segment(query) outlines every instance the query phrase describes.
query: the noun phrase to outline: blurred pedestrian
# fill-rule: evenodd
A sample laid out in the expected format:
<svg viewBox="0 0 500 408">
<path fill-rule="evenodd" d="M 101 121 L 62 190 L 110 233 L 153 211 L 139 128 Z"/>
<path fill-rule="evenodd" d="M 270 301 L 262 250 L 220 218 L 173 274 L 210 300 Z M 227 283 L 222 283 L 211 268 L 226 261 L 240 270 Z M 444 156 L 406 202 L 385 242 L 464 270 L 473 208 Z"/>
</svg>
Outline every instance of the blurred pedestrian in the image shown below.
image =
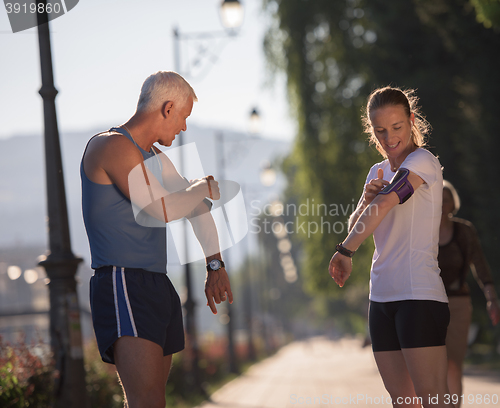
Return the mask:
<svg viewBox="0 0 500 408">
<path fill-rule="evenodd" d="M 454 217 L 460 207 L 460 197 L 452 184 L 445 180 L 443 184 L 443 195 L 442 214 L 439 235 L 439 251 L 438 260 L 444 285 L 449 299 L 450 319 L 446 341 L 448 360 L 448 384 L 451 395 L 462 396 L 462 385 L 463 365 L 468 343 L 468 335 L 472 313 L 470 290 L 466 280 L 468 274 L 470 270 L 483 291 L 487 301 L 487 311 L 494 326 L 500 321 L 500 307 L 489 266 L 483 253 L 477 233 L 472 223 L 466 220 Z M 458 398 L 458 408 L 462 399 Z"/>
</svg>

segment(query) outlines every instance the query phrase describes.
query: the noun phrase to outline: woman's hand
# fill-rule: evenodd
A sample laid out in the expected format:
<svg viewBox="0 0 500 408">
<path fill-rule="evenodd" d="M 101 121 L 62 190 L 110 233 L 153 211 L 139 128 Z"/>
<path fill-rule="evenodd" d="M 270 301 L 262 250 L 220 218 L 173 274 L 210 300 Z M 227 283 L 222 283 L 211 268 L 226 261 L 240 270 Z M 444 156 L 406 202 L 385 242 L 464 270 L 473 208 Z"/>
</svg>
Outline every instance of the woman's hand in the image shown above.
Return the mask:
<svg viewBox="0 0 500 408">
<path fill-rule="evenodd" d="M 336 252 L 331 259 L 329 266 L 329 273 L 330 275 L 340 287 L 343 287 L 345 282 L 349 277 L 351 273 L 352 269 L 352 259 L 337 252 Z"/>
<path fill-rule="evenodd" d="M 384 174 L 383 169 L 379 168 L 377 171 L 377 179 L 372 179 L 369 183 L 365 185 L 364 191 L 363 202 L 365 206 L 369 205 L 382 189 L 390 183 L 383 179 Z"/>
<path fill-rule="evenodd" d="M 490 318 L 494 326 L 498 324 L 500 320 L 500 306 L 497 298 L 493 300 L 487 302 L 487 310 Z"/>
<path fill-rule="evenodd" d="M 493 284 L 486 284 L 483 289 L 487 302 L 487 311 L 490 318 L 494 326 L 500 321 L 500 304 Z"/>
</svg>

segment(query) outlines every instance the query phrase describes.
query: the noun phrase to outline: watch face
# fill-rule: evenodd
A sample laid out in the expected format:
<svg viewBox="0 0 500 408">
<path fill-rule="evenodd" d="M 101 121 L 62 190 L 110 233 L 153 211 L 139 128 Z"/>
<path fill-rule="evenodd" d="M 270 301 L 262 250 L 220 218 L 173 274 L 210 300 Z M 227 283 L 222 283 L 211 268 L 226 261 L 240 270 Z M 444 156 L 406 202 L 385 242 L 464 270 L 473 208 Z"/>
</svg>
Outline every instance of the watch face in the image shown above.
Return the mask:
<svg viewBox="0 0 500 408">
<path fill-rule="evenodd" d="M 211 261 L 210 261 L 209 265 L 213 270 L 217 270 L 221 268 L 221 264 L 219 260 L 215 259 Z"/>
</svg>

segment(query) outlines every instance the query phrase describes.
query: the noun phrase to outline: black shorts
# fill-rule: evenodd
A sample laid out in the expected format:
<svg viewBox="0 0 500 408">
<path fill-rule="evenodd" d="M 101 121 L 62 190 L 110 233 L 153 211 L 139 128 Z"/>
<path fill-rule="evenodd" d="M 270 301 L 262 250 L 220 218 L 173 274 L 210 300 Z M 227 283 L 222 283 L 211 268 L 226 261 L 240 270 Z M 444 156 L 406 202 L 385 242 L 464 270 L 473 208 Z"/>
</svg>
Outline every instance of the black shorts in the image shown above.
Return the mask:
<svg viewBox="0 0 500 408">
<path fill-rule="evenodd" d="M 96 270 L 90 281 L 90 300 L 93 324 L 99 350 L 103 361 L 114 365 L 114 352 L 113 345 L 117 339 L 123 336 L 130 336 L 142 338 L 152 341 L 162 347 L 164 356 L 178 352 L 184 349 L 184 334 L 181 305 L 179 297 L 167 275 L 133 268 L 122 268 L 110 266 L 100 268 Z"/>
<path fill-rule="evenodd" d="M 429 300 L 403 300 L 405 301 L 377 302 L 370 301 L 369 316 L 369 325 L 373 351 L 391 351 L 412 348 L 440 346 L 445 345 L 446 333 L 450 318 L 449 308 L 447 303 Z"/>
</svg>

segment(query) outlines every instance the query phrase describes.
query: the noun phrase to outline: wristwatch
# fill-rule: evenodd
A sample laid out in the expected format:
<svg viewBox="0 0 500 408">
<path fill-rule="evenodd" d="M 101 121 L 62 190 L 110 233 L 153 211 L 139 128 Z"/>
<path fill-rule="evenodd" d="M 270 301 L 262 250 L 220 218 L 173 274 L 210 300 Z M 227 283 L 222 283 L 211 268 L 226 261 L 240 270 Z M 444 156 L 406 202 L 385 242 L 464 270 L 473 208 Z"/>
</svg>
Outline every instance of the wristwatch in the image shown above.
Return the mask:
<svg viewBox="0 0 500 408">
<path fill-rule="evenodd" d="M 355 252 L 356 251 L 353 251 L 349 250 L 342 245 L 342 243 L 336 245 L 336 251 L 345 256 L 352 258 Z"/>
<path fill-rule="evenodd" d="M 222 268 L 223 267 L 225 267 L 225 265 L 223 261 L 216 259 L 211 260 L 206 266 L 207 267 L 207 271 L 216 271 Z"/>
</svg>

